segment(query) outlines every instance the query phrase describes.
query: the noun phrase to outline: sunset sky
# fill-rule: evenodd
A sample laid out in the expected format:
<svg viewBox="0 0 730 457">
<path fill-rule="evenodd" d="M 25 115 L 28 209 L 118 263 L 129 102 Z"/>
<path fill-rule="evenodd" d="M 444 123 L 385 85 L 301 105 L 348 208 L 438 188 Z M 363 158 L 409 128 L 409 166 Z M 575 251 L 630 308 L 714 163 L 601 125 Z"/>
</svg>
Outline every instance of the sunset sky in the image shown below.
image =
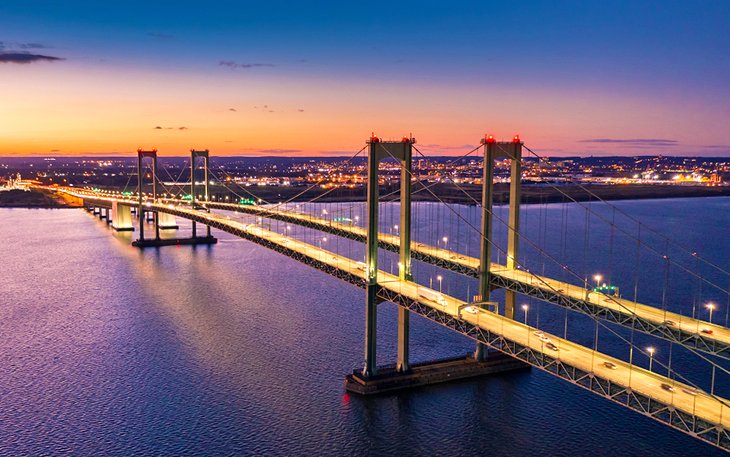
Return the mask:
<svg viewBox="0 0 730 457">
<path fill-rule="evenodd" d="M 384 138 L 397 138 L 412 132 L 422 150 L 432 154 L 458 154 L 477 144 L 486 132 L 505 139 L 518 132 L 527 145 L 546 155 L 633 155 L 646 154 L 730 156 L 730 1 L 677 2 L 673 1 L 473 2 L 424 1 L 414 2 L 220 2 L 216 1 L 122 2 L 3 0 L 0 4 L 0 155 L 121 154 L 143 147 L 157 147 L 164 155 L 182 155 L 191 148 L 208 148 L 215 155 L 350 155 L 361 147 L 372 131 Z"/>
</svg>

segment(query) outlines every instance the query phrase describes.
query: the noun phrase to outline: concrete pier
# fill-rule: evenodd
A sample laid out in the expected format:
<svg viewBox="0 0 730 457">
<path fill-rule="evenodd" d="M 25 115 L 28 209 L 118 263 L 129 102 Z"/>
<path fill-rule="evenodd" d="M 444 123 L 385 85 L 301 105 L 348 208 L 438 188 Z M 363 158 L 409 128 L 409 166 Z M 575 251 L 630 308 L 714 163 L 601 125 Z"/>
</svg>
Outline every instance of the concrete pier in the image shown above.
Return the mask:
<svg viewBox="0 0 730 457">
<path fill-rule="evenodd" d="M 399 372 L 395 366 L 389 367 L 379 367 L 375 376 L 363 377 L 361 370 L 356 370 L 351 374 L 346 376 L 345 387 L 347 391 L 363 395 L 372 395 L 404 389 L 478 377 L 510 371 L 528 369 L 530 365 L 502 353 L 490 353 L 481 360 L 476 360 L 472 354 L 461 357 L 411 365 L 411 369 L 405 372 Z"/>
<path fill-rule="evenodd" d="M 159 239 L 141 239 L 133 241 L 132 245 L 139 248 L 168 246 L 185 245 L 209 245 L 216 244 L 218 240 L 212 236 L 205 236 L 207 237 L 183 238 Z"/>
<path fill-rule="evenodd" d="M 157 212 L 157 222 L 161 230 L 177 229 L 179 228 L 177 224 L 175 216 L 171 214 L 161 212 Z"/>
<path fill-rule="evenodd" d="M 134 229 L 132 221 L 132 209 L 129 205 L 125 205 L 115 201 L 112 204 L 112 228 L 117 231 L 133 231 Z"/>
</svg>

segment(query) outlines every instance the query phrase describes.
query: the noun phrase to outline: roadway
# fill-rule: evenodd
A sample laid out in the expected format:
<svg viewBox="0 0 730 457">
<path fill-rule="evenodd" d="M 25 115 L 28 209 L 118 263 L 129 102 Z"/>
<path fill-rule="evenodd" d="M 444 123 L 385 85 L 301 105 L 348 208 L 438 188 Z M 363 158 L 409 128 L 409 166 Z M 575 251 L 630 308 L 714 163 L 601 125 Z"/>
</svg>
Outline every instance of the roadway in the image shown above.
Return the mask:
<svg viewBox="0 0 730 457">
<path fill-rule="evenodd" d="M 586 311 L 598 310 L 590 314 L 606 319 L 606 310 L 618 314 L 619 318 L 612 320 L 622 325 L 630 325 L 620 317 L 643 321 L 633 328 L 659 337 L 675 341 L 726 358 L 730 358 L 730 328 L 621 298 L 589 291 L 584 287 L 556 280 L 519 269 L 509 269 L 504 265 L 492 263 L 489 270 L 494 284 L 556 304 Z M 345 224 L 316 217 L 310 214 L 290 211 L 282 211 L 261 206 L 216 202 L 204 202 L 208 208 L 241 212 L 284 221 L 313 228 L 358 241 L 366 241 L 366 229 L 352 224 Z M 435 264 L 454 271 L 463 272 L 473 277 L 479 277 L 479 259 L 422 243 L 413 242 L 411 248 L 413 258 Z M 97 197 L 102 196 L 106 199 L 115 198 L 137 206 L 137 200 L 101 195 L 97 192 L 80 189 L 60 188 L 47 188 L 69 192 L 81 197 L 85 195 Z M 400 237 L 380 232 L 379 239 L 380 246 L 397 252 L 400 244 Z M 190 204 L 185 200 L 168 199 L 164 202 L 176 204 Z"/>
</svg>

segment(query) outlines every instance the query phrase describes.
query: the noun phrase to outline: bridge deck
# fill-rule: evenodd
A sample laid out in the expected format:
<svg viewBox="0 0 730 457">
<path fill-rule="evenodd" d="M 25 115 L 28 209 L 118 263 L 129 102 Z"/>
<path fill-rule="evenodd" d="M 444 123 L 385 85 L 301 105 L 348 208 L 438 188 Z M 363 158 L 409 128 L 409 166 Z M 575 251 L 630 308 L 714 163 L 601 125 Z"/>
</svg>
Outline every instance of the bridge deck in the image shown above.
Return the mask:
<svg viewBox="0 0 730 457">
<path fill-rule="evenodd" d="M 629 300 L 588 291 L 583 287 L 537 275 L 526 271 L 509 269 L 504 265 L 492 263 L 490 267 L 492 285 L 510 290 L 618 323 L 666 339 L 726 358 L 730 360 L 730 329 L 704 321 Z M 365 241 L 366 229 L 357 226 L 321 219 L 308 214 L 274 210 L 265 207 L 213 202 L 206 202 L 207 206 L 214 209 L 230 210 L 263 216 L 310 227 L 359 241 Z M 416 259 L 473 277 L 479 277 L 479 259 L 421 243 L 413 242 L 411 255 Z M 401 241 L 398 236 L 379 233 L 380 247 L 397 252 Z"/>
<path fill-rule="evenodd" d="M 629 300 L 588 291 L 583 287 L 541 276 L 526 271 L 509 269 L 500 264 L 492 263 L 490 269 L 492 286 L 510 290 L 639 330 L 646 333 L 725 358 L 730 360 L 730 329 L 722 326 Z M 208 208 L 241 212 L 284 221 L 316 229 L 358 241 L 365 241 L 366 230 L 360 227 L 322 219 L 309 214 L 274 210 L 267 207 L 215 202 L 205 202 Z M 479 277 L 479 259 L 421 243 L 413 242 L 412 247 L 412 258 L 472 277 Z M 396 236 L 379 233 L 379 243 L 381 247 L 395 252 L 399 250 L 400 239 Z M 98 198 L 100 194 L 77 189 L 54 188 L 85 198 Z M 110 205 L 111 197 L 100 197 L 100 203 Z M 130 199 L 118 199 L 136 206 L 137 202 Z M 175 203 L 189 203 L 181 200 L 166 200 Z"/>
</svg>

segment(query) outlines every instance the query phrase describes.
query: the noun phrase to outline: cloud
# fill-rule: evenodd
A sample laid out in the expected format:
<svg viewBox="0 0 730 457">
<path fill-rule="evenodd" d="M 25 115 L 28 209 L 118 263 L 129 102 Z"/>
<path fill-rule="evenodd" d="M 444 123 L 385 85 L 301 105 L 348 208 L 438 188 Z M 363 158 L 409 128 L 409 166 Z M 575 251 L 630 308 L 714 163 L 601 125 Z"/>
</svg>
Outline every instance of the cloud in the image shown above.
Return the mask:
<svg viewBox="0 0 730 457">
<path fill-rule="evenodd" d="M 23 52 L 0 52 L 0 63 L 28 64 L 36 62 L 41 62 L 45 61 L 52 62 L 66 60 L 63 58 L 38 54 L 34 54 Z"/>
<path fill-rule="evenodd" d="M 48 47 L 42 44 L 38 43 L 19 43 L 18 46 L 22 49 L 47 49 Z"/>
<path fill-rule="evenodd" d="M 730 145 L 703 145 L 702 148 L 713 149 L 730 149 Z"/>
<path fill-rule="evenodd" d="M 270 105 L 264 105 L 262 106 L 255 106 L 252 108 L 259 110 L 257 109 L 262 109 L 267 112 L 272 113 L 276 111 L 272 109 L 268 106 Z"/>
<path fill-rule="evenodd" d="M 40 43 L 30 42 L 26 43 L 12 42 L 4 42 L 0 41 L 0 50 L 8 48 L 31 49 L 46 49 L 50 47 Z"/>
<path fill-rule="evenodd" d="M 229 108 L 228 110 L 233 112 L 237 112 L 237 109 L 233 108 Z"/>
<path fill-rule="evenodd" d="M 50 152 L 59 152 L 62 150 L 60 149 L 51 149 Z"/>
<path fill-rule="evenodd" d="M 231 69 L 236 69 L 243 68 L 245 69 L 261 67 L 275 67 L 275 64 L 265 63 L 238 63 L 234 61 L 228 60 L 219 61 L 219 66 L 223 66 L 228 67 Z"/>
<path fill-rule="evenodd" d="M 301 112 L 299 113 L 306 111 L 303 109 L 299 109 L 296 111 Z"/>
<path fill-rule="evenodd" d="M 169 34 L 165 33 L 155 32 L 148 32 L 147 35 L 151 37 L 163 40 L 167 40 L 174 39 L 174 35 Z"/>
<path fill-rule="evenodd" d="M 189 128 L 185 126 L 175 127 L 168 127 L 156 126 L 152 129 L 161 130 L 188 130 Z"/>
<path fill-rule="evenodd" d="M 679 142 L 675 140 L 665 139 L 612 139 L 600 138 L 598 139 L 587 139 L 577 141 L 580 143 L 588 143 L 611 144 L 621 144 L 631 146 L 662 146 L 669 147 L 678 145 Z"/>
</svg>

